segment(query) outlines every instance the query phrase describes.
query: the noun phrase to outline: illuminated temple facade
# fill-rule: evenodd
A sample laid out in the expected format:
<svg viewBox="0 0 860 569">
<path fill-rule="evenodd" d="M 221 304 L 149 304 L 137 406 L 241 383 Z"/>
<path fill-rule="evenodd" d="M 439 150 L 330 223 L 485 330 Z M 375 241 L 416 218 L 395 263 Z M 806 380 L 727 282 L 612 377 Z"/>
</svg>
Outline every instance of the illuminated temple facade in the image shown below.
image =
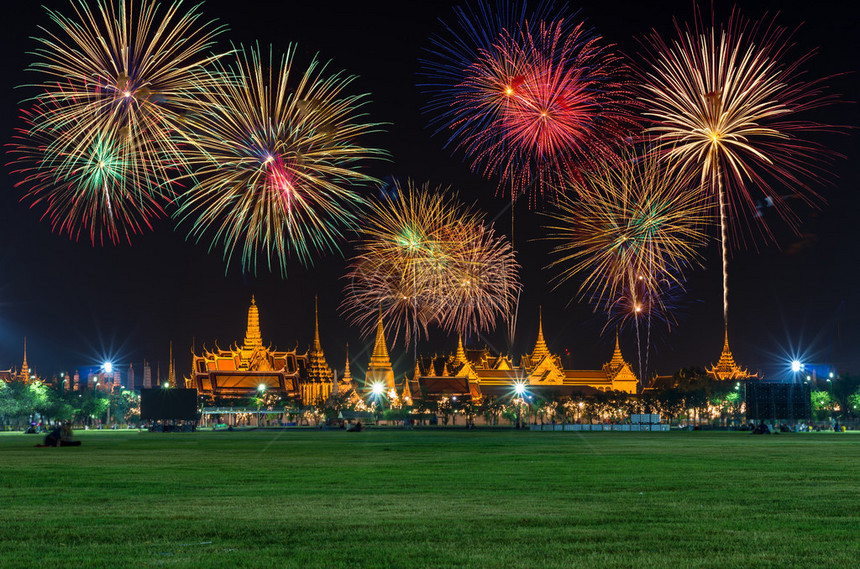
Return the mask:
<svg viewBox="0 0 860 569">
<path fill-rule="evenodd" d="M 759 378 L 756 374 L 751 373 L 746 369 L 739 366 L 735 361 L 729 347 L 728 336 L 728 331 L 726 326 L 724 346 L 719 361 L 714 365 L 706 369 L 707 374 L 718 380 L 734 380 L 734 381 Z"/>
<path fill-rule="evenodd" d="M 263 344 L 257 304 L 252 296 L 248 314 L 246 333 L 241 345 L 236 344 L 228 349 L 205 350 L 200 354 L 193 354 L 192 377 L 186 380 L 186 387 L 195 388 L 203 395 L 216 399 L 246 398 L 256 396 L 263 386 L 265 391 L 298 400 L 304 405 L 311 405 L 328 398 L 334 389 L 338 388 L 334 373 L 327 363 L 320 343 L 318 315 L 315 319 L 314 339 L 307 352 L 301 353 L 296 350 L 282 351 Z"/>
<path fill-rule="evenodd" d="M 429 400 L 437 400 L 443 397 L 456 397 L 477 402 L 487 396 L 502 397 L 511 395 L 517 383 L 524 384 L 529 392 L 545 397 L 579 394 L 587 395 L 600 391 L 619 391 L 636 394 L 639 380 L 623 357 L 617 338 L 614 352 L 608 362 L 599 370 L 585 370 L 565 369 L 558 355 L 551 353 L 544 338 L 541 318 L 539 322 L 537 341 L 532 352 L 521 357 L 517 365 L 510 357 L 503 355 L 494 356 L 487 349 L 475 350 L 464 349 L 461 337 L 458 341 L 457 351 L 453 356 L 421 359 L 416 364 L 412 379 L 404 382 L 403 389 L 408 390 L 411 397 Z"/>
<path fill-rule="evenodd" d="M 28 384 L 32 381 L 40 380 L 29 367 L 27 360 L 26 338 L 24 338 L 23 361 L 19 370 L 11 368 L 8 370 L 0 370 L 0 380 L 8 383 L 14 381 L 20 382 Z"/>
</svg>

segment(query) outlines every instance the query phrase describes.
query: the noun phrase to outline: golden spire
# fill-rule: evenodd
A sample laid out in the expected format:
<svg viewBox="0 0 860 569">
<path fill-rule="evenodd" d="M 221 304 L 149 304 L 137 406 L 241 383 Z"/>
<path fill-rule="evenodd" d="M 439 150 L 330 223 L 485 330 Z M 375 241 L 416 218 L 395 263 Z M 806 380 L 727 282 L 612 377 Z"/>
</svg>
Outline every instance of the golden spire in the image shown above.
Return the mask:
<svg viewBox="0 0 860 569">
<path fill-rule="evenodd" d="M 168 381 L 172 388 L 176 386 L 175 361 L 173 357 L 172 344 L 172 339 L 169 344 L 169 360 Z"/>
<path fill-rule="evenodd" d="M 340 381 L 343 383 L 351 382 L 352 381 L 348 351 L 348 342 L 346 345 L 346 357 L 344 373 Z"/>
<path fill-rule="evenodd" d="M 245 338 L 243 344 L 243 348 L 247 350 L 262 347 L 262 341 L 259 320 L 259 314 L 257 306 L 256 307 L 254 296 L 252 295 L 251 304 L 248 311 L 248 320 Z"/>
<path fill-rule="evenodd" d="M 610 379 L 614 379 L 623 368 L 628 365 L 624 359 L 620 347 L 618 332 L 616 330 L 616 342 L 614 351 L 610 361 L 603 366 L 604 371 Z"/>
<path fill-rule="evenodd" d="M 750 377 L 754 377 L 754 374 L 750 374 L 748 370 L 739 367 L 735 361 L 729 347 L 727 325 L 725 326 L 725 333 L 724 346 L 719 360 L 717 364 L 705 370 L 719 380 L 738 379 L 745 379 Z"/>
<path fill-rule="evenodd" d="M 539 308 L 539 328 L 537 341 L 531 357 L 534 365 L 540 358 L 549 354 L 549 351 L 545 341 L 542 329 L 542 308 Z"/>
<path fill-rule="evenodd" d="M 318 310 L 318 297 L 319 296 L 315 295 L 315 324 L 313 346 L 312 350 L 322 352 L 321 343 L 320 344 L 319 333 Z"/>
<path fill-rule="evenodd" d="M 418 381 L 418 379 L 421 374 L 420 370 L 419 361 L 420 360 L 416 359 L 413 380 Z"/>
<path fill-rule="evenodd" d="M 333 378 L 333 372 L 329 367 L 324 356 L 319 337 L 318 310 L 316 296 L 315 298 L 315 327 L 313 344 L 309 352 L 309 357 L 308 376 L 310 380 L 321 382 L 331 381 Z"/>
<path fill-rule="evenodd" d="M 30 378 L 29 375 L 29 369 L 27 361 L 26 338 L 24 336 L 24 342 L 23 361 L 21 369 L 21 375 L 25 383 L 28 383 Z"/>
<path fill-rule="evenodd" d="M 385 341 L 383 321 L 382 316 L 380 311 L 374 347 L 369 366 L 371 368 L 390 368 L 391 366 L 389 355 Z"/>
<path fill-rule="evenodd" d="M 455 363 L 466 363 L 467 360 L 463 345 L 462 338 L 462 333 L 458 337 L 458 346 L 457 351 L 455 357 Z"/>
</svg>

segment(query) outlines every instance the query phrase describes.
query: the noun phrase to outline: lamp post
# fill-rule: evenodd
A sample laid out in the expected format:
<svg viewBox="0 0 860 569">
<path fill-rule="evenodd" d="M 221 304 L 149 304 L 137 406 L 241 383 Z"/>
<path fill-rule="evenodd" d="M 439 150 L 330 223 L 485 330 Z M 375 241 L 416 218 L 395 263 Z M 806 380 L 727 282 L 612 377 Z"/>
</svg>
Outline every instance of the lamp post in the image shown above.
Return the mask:
<svg viewBox="0 0 860 569">
<path fill-rule="evenodd" d="M 517 395 L 517 417 L 516 428 L 519 429 L 522 427 L 521 416 L 522 405 L 524 401 L 525 384 L 520 382 L 515 384 L 515 391 Z"/>
<path fill-rule="evenodd" d="M 262 427 L 261 426 L 261 411 L 262 399 L 266 389 L 266 384 L 260 384 L 258 387 L 258 428 Z"/>
</svg>

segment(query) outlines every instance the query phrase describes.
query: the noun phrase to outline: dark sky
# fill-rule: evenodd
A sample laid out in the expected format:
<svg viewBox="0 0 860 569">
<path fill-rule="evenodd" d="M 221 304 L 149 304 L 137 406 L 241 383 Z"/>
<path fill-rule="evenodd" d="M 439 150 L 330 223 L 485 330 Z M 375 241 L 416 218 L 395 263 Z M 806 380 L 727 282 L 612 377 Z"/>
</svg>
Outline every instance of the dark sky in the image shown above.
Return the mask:
<svg viewBox="0 0 860 569">
<path fill-rule="evenodd" d="M 264 340 L 282 349 L 305 348 L 312 337 L 313 297 L 319 293 L 322 342 L 330 365 L 342 370 L 347 340 L 354 373 L 367 364 L 369 342 L 339 316 L 345 261 L 336 255 L 319 259 L 311 269 L 294 263 L 287 278 L 261 270 L 257 275 L 243 274 L 235 264 L 226 271 L 220 253 L 186 241 L 169 220 L 162 220 L 153 233 L 137 236 L 132 244 L 98 247 L 55 234 L 20 198 L 8 166 L 0 174 L 0 227 L 5 245 L 0 250 L 0 369 L 20 365 L 22 337 L 28 336 L 28 361 L 42 376 L 87 367 L 109 358 L 124 369 L 147 358 L 166 372 L 168 341 L 173 339 L 179 373 L 189 373 L 191 343 L 223 346 L 242 339 L 250 296 L 257 295 Z M 800 236 L 792 234 L 775 216 L 770 222 L 778 243 L 734 252 L 729 269 L 730 339 L 736 359 L 747 367 L 777 376 L 795 353 L 807 360 L 860 374 L 860 298 L 857 294 L 860 271 L 857 176 L 858 142 L 854 132 L 819 139 L 846 157 L 833 164 L 833 182 L 818 187 L 828 200 L 819 210 L 797 204 Z M 495 185 L 476 176 L 432 134 L 420 109 L 425 99 L 415 87 L 418 58 L 430 35 L 439 30 L 438 18 L 451 19 L 453 4 L 428 2 L 273 2 L 212 0 L 204 4 L 204 14 L 231 27 L 225 40 L 286 46 L 290 41 L 359 76 L 358 89 L 372 93 L 371 119 L 392 124 L 375 142 L 392 153 L 392 161 L 373 168 L 373 174 L 453 185 L 467 202 L 476 201 L 491 217 L 501 216 L 500 231 L 509 230 L 505 198 L 495 197 Z M 582 303 L 569 302 L 575 291 L 572 285 L 553 291 L 546 269 L 548 246 L 533 240 L 540 235 L 540 217 L 524 207 L 517 209 L 517 247 L 525 275 L 515 353 L 529 351 L 534 345 L 539 304 L 543 304 L 544 328 L 550 348 L 559 353 L 568 348 L 576 368 L 595 368 L 608 361 L 615 338 L 611 331 L 600 336 L 604 318 Z M 860 53 L 856 19 L 845 1 L 763 2 L 743 2 L 743 14 L 755 18 L 780 10 L 779 24 L 799 27 L 796 54 L 820 48 L 808 69 L 815 77 L 850 72 L 829 81 L 830 89 L 850 101 L 859 101 L 856 53 Z M 652 369 L 667 374 L 681 367 L 711 364 L 719 357 L 723 338 L 719 253 L 715 244 L 706 253 L 706 267 L 689 275 L 688 290 L 675 313 L 679 324 L 670 332 L 657 327 L 652 334 Z M 630 55 L 638 49 L 636 40 L 651 29 L 670 34 L 673 15 L 686 22 L 693 14 L 692 1 L 608 2 L 590 0 L 574 6 L 603 37 Z M 50 24 L 38 2 L 21 2 L 4 17 L 0 130 L 6 143 L 16 123 L 18 102 L 33 93 L 15 86 L 35 80 L 25 71 L 39 26 Z M 806 118 L 855 127 L 860 123 L 856 104 L 846 103 L 815 112 Z M 457 340 L 435 329 L 418 350 L 428 353 L 453 349 Z M 414 366 L 403 345 L 391 348 L 399 376 Z M 626 332 L 621 343 L 629 362 L 636 359 L 635 336 Z M 504 348 L 502 326 L 482 342 Z M 69 13 L 68 1 L 45 0 L 44 5 Z M 718 10 L 728 11 L 729 3 L 717 2 Z"/>
</svg>

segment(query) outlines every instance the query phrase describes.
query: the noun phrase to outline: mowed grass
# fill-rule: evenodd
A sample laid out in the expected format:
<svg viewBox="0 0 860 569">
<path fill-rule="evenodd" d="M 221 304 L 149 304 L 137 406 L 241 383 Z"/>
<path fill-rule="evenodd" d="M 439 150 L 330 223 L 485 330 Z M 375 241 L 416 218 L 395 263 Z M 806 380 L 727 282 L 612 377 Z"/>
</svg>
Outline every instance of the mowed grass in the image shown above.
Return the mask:
<svg viewBox="0 0 860 569">
<path fill-rule="evenodd" d="M 79 431 L 80 448 L 34 448 L 37 438 L 16 433 L 0 435 L 0 567 L 351 567 L 647 568 L 860 567 L 860 435 L 827 433 L 756 436 L 740 433 L 600 433 L 382 429 L 355 433 L 307 430 L 165 434 Z"/>
</svg>

